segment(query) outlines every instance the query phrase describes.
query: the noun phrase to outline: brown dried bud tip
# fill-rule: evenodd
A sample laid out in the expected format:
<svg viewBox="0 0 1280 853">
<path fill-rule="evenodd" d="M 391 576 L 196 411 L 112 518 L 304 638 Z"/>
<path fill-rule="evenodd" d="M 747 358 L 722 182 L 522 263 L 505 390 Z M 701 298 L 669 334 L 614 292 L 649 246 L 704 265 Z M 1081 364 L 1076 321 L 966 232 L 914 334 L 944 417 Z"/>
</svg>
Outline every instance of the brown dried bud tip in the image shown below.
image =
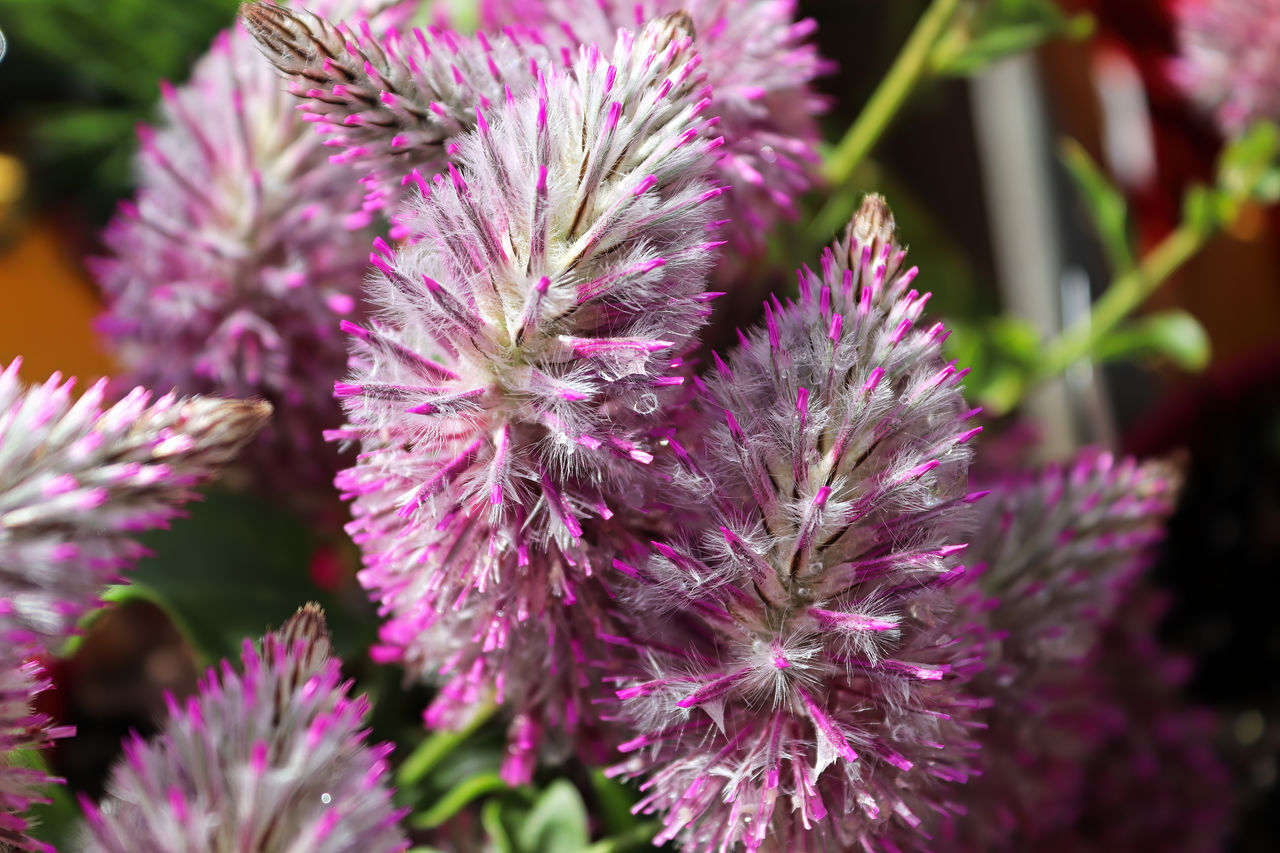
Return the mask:
<svg viewBox="0 0 1280 853">
<path fill-rule="evenodd" d="M 303 606 L 270 636 L 279 644 L 275 649 L 270 639 L 264 645 L 264 654 L 277 665 L 287 666 L 290 671 L 280 673 L 280 701 L 287 704 L 289 696 L 312 676 L 322 670 L 332 655 L 332 644 L 323 609 L 319 604 L 312 602 Z"/>
<path fill-rule="evenodd" d="M 846 238 L 850 251 L 861 251 L 861 247 L 870 245 L 872 249 L 872 258 L 880 259 L 886 245 L 896 246 L 895 221 L 892 212 L 882 196 L 875 194 L 868 194 L 864 199 L 860 208 L 848 226 Z M 859 261 L 859 258 L 851 258 L 852 265 Z"/>
<path fill-rule="evenodd" d="M 696 36 L 695 26 L 691 15 L 686 10 L 677 10 L 667 15 L 666 20 L 671 29 L 680 35 L 688 38 L 693 41 Z"/>
<path fill-rule="evenodd" d="M 250 2 L 242 4 L 239 14 L 247 29 L 277 66 L 286 61 L 307 62 L 316 50 L 318 35 L 306 19 L 290 10 L 271 3 Z M 314 18 L 304 10 L 303 14 Z"/>
</svg>

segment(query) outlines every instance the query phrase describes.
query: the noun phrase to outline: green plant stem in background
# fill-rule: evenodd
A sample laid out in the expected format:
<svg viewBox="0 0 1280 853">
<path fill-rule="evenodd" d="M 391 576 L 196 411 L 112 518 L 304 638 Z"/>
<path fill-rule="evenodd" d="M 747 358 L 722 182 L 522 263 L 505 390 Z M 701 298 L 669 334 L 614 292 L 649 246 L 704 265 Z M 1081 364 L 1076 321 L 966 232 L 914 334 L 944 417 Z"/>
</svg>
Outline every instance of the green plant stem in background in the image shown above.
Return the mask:
<svg viewBox="0 0 1280 853">
<path fill-rule="evenodd" d="M 460 730 L 437 730 L 421 742 L 405 760 L 396 773 L 396 786 L 403 789 L 420 781 L 459 745 L 472 735 L 492 717 L 497 709 L 497 704 L 490 698 L 480 706 L 471 720 Z"/>
<path fill-rule="evenodd" d="M 933 0 L 912 31 L 892 65 L 841 140 L 826 159 L 823 170 L 824 176 L 833 191 L 830 199 L 815 218 L 812 225 L 814 238 L 824 242 L 844 224 L 853 208 L 855 197 L 848 185 L 855 171 L 883 134 L 912 91 L 927 73 L 931 54 L 960 7 L 961 0 Z"/>
<path fill-rule="evenodd" d="M 652 821 L 638 824 L 627 830 L 596 842 L 587 849 L 586 853 L 623 853 L 628 850 L 644 847 L 652 847 L 654 837 L 661 827 L 659 823 Z"/>
<path fill-rule="evenodd" d="M 1169 234 L 1149 253 L 1144 257 L 1138 267 L 1118 277 L 1094 305 L 1089 315 L 1080 319 L 1047 345 L 1045 356 L 1032 378 L 1034 382 L 1042 382 L 1059 374 L 1078 361 L 1091 355 L 1100 340 L 1110 333 L 1149 297 L 1174 273 L 1203 247 L 1209 235 L 1203 230 L 1184 223 Z"/>
</svg>

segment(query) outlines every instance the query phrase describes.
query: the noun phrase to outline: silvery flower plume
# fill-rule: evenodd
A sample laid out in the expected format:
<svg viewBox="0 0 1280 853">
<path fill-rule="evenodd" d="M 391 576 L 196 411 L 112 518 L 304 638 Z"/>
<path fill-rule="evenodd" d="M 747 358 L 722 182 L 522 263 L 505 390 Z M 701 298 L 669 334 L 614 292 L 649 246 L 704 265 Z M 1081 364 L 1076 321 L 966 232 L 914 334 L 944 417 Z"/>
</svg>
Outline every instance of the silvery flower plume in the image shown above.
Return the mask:
<svg viewBox="0 0 1280 853">
<path fill-rule="evenodd" d="M 363 192 L 346 170 L 329 164 L 328 151 L 295 109 L 296 103 L 246 31 L 238 27 L 220 34 L 183 86 L 163 85 L 159 124 L 140 128 L 141 148 L 137 158 L 139 190 L 135 198 L 123 204 L 103 235 L 108 253 L 91 266 L 107 301 L 98 325 L 132 383 L 184 392 L 265 398 L 276 406 L 276 422 L 252 451 L 263 470 L 262 483 L 288 490 L 327 482 L 337 467 L 336 452 L 322 441 L 322 430 L 339 424 L 342 416 L 331 396 L 332 379 L 345 369 L 345 343 L 337 327 L 341 318 L 359 314 L 359 296 L 371 233 L 351 229 L 370 222 L 370 213 L 361 210 Z M 334 13 L 379 10 L 387 3 L 338 0 L 324 4 Z"/>
<path fill-rule="evenodd" d="M 707 379 L 706 410 L 718 423 L 699 452 L 683 451 L 719 515 L 718 528 L 689 532 L 684 542 L 655 543 L 655 557 L 631 569 L 637 579 L 636 612 L 673 614 L 644 648 L 648 667 L 618 689 L 621 720 L 640 733 L 621 748 L 635 755 L 617 769 L 643 779 L 641 810 L 663 815 L 659 842 L 679 837 L 682 850 L 897 850 L 924 846 L 926 823 L 949 810 L 947 784 L 965 781 L 975 763 L 970 718 L 976 706 L 962 685 L 975 665 L 965 625 L 951 622 L 947 588 L 964 570 L 956 561 L 966 539 L 971 495 L 966 490 L 972 413 L 959 392 L 964 373 L 942 358 L 943 326 L 921 322 L 927 296 L 911 288 L 917 270 L 904 269 L 891 215 L 881 199 L 869 196 L 843 240 L 824 254 L 820 275 L 803 269 L 798 302 L 767 304 L 765 327 L 745 336 L 739 349 Z"/>
<path fill-rule="evenodd" d="M 1180 0 L 1173 6 L 1180 52 L 1171 69 L 1173 78 L 1193 100 L 1212 114 L 1223 134 L 1232 135 L 1254 120 L 1280 121 L 1280 0 Z"/>
<path fill-rule="evenodd" d="M 1142 462 L 1088 450 L 1072 461 L 999 482 L 979 507 L 980 523 L 967 555 L 974 569 L 960 586 L 961 607 L 990 630 L 986 670 L 974 680 L 974 691 L 991 700 L 981 741 L 984 773 L 962 791 L 968 813 L 954 824 L 954 849 L 977 850 L 1021 849 L 1029 840 L 1047 835 L 1076 818 L 1075 800 L 1086 783 L 1082 759 L 1098 747 L 1097 693 L 1083 683 L 1104 633 L 1117 617 L 1118 609 L 1152 558 L 1179 491 L 1182 477 L 1173 465 L 1161 460 Z"/>
<path fill-rule="evenodd" d="M 16 754 L 21 751 L 44 749 L 54 740 L 73 734 L 72 728 L 51 726 L 49 719 L 31 708 L 34 698 L 50 686 L 39 663 L 28 658 L 31 649 L 0 640 L 0 849 L 52 853 L 54 848 L 29 836 L 31 821 L 23 816 L 32 804 L 48 802 L 45 788 L 62 781 L 41 770 L 18 763 Z M 0 634 L 8 633 L 2 624 L 10 617 L 4 610 L 4 602 L 0 599 Z"/>
<path fill-rule="evenodd" d="M 703 278 L 711 260 L 719 189 L 709 181 L 717 141 L 705 137 L 706 90 L 682 18 L 676 15 L 621 38 L 610 59 L 593 46 L 581 49 L 571 73 L 544 68 L 538 89 L 499 103 L 461 140 L 448 174 L 422 183 L 423 200 L 408 222 L 415 236 L 399 251 L 379 242 L 369 293 L 379 319 L 368 327 L 352 325 L 354 374 L 336 388 L 350 419 L 333 437 L 361 443 L 359 463 L 339 475 L 338 486 L 353 502 L 352 534 L 364 553 L 362 580 L 387 612 L 383 653 L 402 657 L 411 673 L 426 676 L 445 665 L 459 696 L 497 688 L 518 703 L 524 695 L 508 678 L 533 686 L 545 673 L 510 669 L 507 656 L 534 634 L 558 631 L 561 607 L 592 594 L 603 561 L 587 543 L 584 530 L 612 515 L 611 502 L 648 480 L 646 436 L 669 390 L 681 383 L 680 358 L 709 311 Z M 468 627 L 466 647 L 446 658 L 429 631 L 442 613 L 457 612 Z M 556 638 L 555 643 L 594 642 L 594 628 L 587 637 Z"/>
<path fill-rule="evenodd" d="M 306 119 L 315 124 L 333 150 L 332 162 L 350 165 L 368 188 L 364 205 L 369 210 L 398 207 L 403 181 L 415 168 L 428 175 L 442 168 L 453 140 L 476 126 L 476 109 L 488 110 L 504 99 L 508 91 L 520 92 L 533 88 L 537 64 L 547 62 L 552 54 L 532 35 L 510 26 L 493 37 L 463 36 L 433 26 L 403 34 L 393 29 L 379 36 L 366 25 L 335 23 L 310 12 L 269 3 L 247 3 L 240 14 L 265 54 L 288 81 L 290 92 L 302 99 Z"/>
<path fill-rule="evenodd" d="M 276 853 L 389 853 L 410 847 L 397 823 L 404 813 L 395 809 L 387 781 L 390 744 L 366 744 L 368 703 L 364 696 L 351 697 L 338 660 L 331 656 L 329 636 L 320 607 L 309 604 L 263 640 L 260 649 L 246 639 L 239 673 L 225 660 L 220 671 L 210 670 L 198 692 L 184 703 L 170 700 L 170 719 L 149 743 L 136 735 L 125 744 L 124 757 L 111 774 L 107 797 L 97 805 L 85 802 L 86 820 L 81 850 L 97 853 L 163 853 L 180 850 L 231 853 L 248 850 Z"/>
<path fill-rule="evenodd" d="M 180 514 L 181 505 L 196 497 L 195 488 L 211 479 L 267 423 L 272 407 L 264 402 L 167 395 L 157 399 L 140 387 L 112 406 L 104 406 L 105 379 L 74 400 L 73 382 L 55 374 L 42 385 L 27 387 L 18 379 L 19 359 L 0 374 L 0 643 L 37 641 L 45 646 L 66 639 L 79 617 L 94 607 L 104 586 L 115 581 L 145 550 L 132 538 L 135 533 L 163 526 Z"/>
<path fill-rule="evenodd" d="M 731 239 L 742 245 L 759 247 L 768 228 L 782 216 L 796 216 L 795 200 L 813 187 L 819 132 L 816 120 L 826 109 L 826 102 L 811 89 L 811 81 L 829 68 L 810 39 L 817 26 L 812 19 L 797 20 L 796 0 L 484 0 L 481 5 L 482 21 L 491 28 L 505 25 L 540 26 L 544 39 L 551 47 L 571 47 L 579 43 L 612 44 L 619 28 L 638 28 L 647 20 L 682 10 L 689 15 L 715 100 L 710 111 L 721 119 L 717 129 L 726 141 L 719 167 L 720 180 L 734 188 L 728 197 Z"/>
</svg>

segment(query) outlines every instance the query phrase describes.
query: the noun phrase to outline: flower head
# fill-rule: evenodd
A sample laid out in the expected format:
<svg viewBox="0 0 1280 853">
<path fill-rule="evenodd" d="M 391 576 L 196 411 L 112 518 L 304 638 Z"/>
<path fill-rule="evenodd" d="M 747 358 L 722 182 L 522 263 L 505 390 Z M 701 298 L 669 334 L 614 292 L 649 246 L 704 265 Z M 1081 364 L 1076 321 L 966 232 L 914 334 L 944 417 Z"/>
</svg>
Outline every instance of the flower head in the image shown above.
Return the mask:
<svg viewBox="0 0 1280 853">
<path fill-rule="evenodd" d="M 1253 120 L 1280 120 L 1280 0 L 1180 0 L 1174 5 L 1181 55 L 1172 66 L 1173 79 L 1201 106 L 1212 113 L 1220 128 L 1227 134 L 1235 133 Z"/>
<path fill-rule="evenodd" d="M 825 111 L 825 102 L 810 89 L 810 82 L 828 68 L 809 38 L 817 27 L 811 19 L 796 20 L 796 0 L 526 0 L 486 0 L 482 5 L 483 20 L 489 25 L 541 25 L 542 37 L 549 45 L 563 49 L 582 43 L 612 44 L 620 28 L 638 28 L 648 20 L 679 11 L 688 14 L 714 99 L 711 113 L 719 117 L 718 130 L 726 141 L 718 167 L 721 181 L 734 187 L 728 198 L 732 239 L 748 246 L 759 246 L 768 227 L 780 217 L 796 215 L 795 199 L 812 187 L 818 132 L 816 117 Z"/>
<path fill-rule="evenodd" d="M 67 727 L 52 727 L 46 716 L 32 711 L 33 698 L 50 686 L 38 662 L 27 658 L 29 650 L 0 640 L 0 849 L 53 853 L 53 848 L 29 837 L 30 821 L 22 816 L 32 804 L 48 801 L 40 789 L 61 781 L 38 769 L 14 763 L 15 754 L 22 750 L 42 749 L 56 739 L 69 736 L 73 730 Z M 5 634 L 4 622 L 10 617 L 0 610 L 0 635 Z"/>
<path fill-rule="evenodd" d="M 1177 495 L 1181 475 L 1164 461 L 1144 462 L 1089 450 L 1070 463 L 1000 482 L 979 506 L 980 523 L 967 555 L 975 569 L 961 582 L 960 606 L 988 628 L 987 667 L 974 681 L 973 690 L 990 700 L 982 741 L 983 774 L 959 794 L 968 811 L 953 827 L 955 850 L 1019 850 L 1072 824 L 1078 817 L 1077 800 L 1086 784 L 1083 759 L 1093 754 L 1106 727 L 1096 691 L 1089 686 L 1098 676 L 1091 669 L 1104 633 L 1114 622 L 1121 605 L 1152 556 Z"/>
<path fill-rule="evenodd" d="M 103 235 L 109 254 L 93 264 L 108 305 L 99 324 L 133 383 L 185 392 L 264 398 L 276 405 L 277 417 L 267 441 L 254 446 L 273 486 L 326 482 L 336 468 L 336 453 L 322 442 L 322 430 L 340 423 L 340 413 L 330 394 L 332 379 L 343 371 L 346 350 L 337 323 L 357 311 L 360 284 L 367 265 L 367 233 L 350 229 L 371 220 L 361 208 L 361 189 L 344 169 L 328 164 L 328 151 L 296 111 L 295 102 L 246 31 L 239 27 L 219 35 L 184 86 L 164 85 L 160 125 L 140 128 L 139 193 L 123 205 Z M 358 3 L 329 3 L 335 11 Z"/>
<path fill-rule="evenodd" d="M 108 797 L 100 804 L 85 803 L 86 820 L 83 850 L 95 853 L 135 853 L 140 850 L 197 850 L 218 853 L 247 850 L 323 853 L 389 853 L 408 849 L 386 782 L 389 744 L 370 746 L 365 743 L 367 699 L 347 695 L 351 684 L 342 680 L 339 661 L 332 657 L 322 611 L 310 604 L 263 640 L 260 651 L 246 640 L 239 674 L 225 661 L 220 672 L 210 671 L 199 691 L 183 705 L 170 699 L 170 718 L 159 735 L 149 743 L 136 736 L 125 744 L 125 758 L 112 772 Z"/>
<path fill-rule="evenodd" d="M 916 271 L 903 269 L 892 218 L 880 198 L 867 199 L 844 240 L 823 256 L 821 275 L 802 270 L 799 302 L 766 305 L 766 327 L 745 337 L 738 351 L 707 380 L 706 411 L 719 422 L 688 463 L 715 508 L 717 529 L 690 531 L 682 544 L 657 543 L 655 557 L 631 570 L 638 578 L 637 608 L 674 614 L 644 649 L 648 669 L 618 690 L 622 718 L 641 733 L 622 748 L 637 755 L 621 769 L 644 778 L 642 809 L 664 814 L 663 840 L 681 835 L 685 850 L 877 848 L 885 835 L 908 847 L 924 839 L 912 830 L 948 807 L 938 783 L 964 781 L 974 763 L 968 718 L 975 704 L 960 686 L 975 662 L 948 614 L 946 587 L 958 577 L 971 497 L 966 492 L 971 413 L 959 391 L 964 373 L 942 359 L 943 326 L 919 324 L 927 297 L 910 288 Z"/>
<path fill-rule="evenodd" d="M 716 243 L 710 239 L 718 190 L 708 182 L 715 142 L 703 136 L 704 85 L 681 18 L 673 17 L 621 38 L 610 61 L 594 47 L 582 49 L 571 74 L 544 68 L 537 90 L 500 102 L 457 142 L 456 167 L 420 185 L 423 201 L 408 221 L 414 237 L 401 251 L 379 242 L 370 294 L 379 320 L 366 328 L 352 325 L 354 375 L 336 388 L 350 422 L 334 436 L 361 443 L 360 463 L 338 475 L 338 485 L 354 502 L 350 530 L 364 553 L 362 580 L 391 615 L 382 632 L 389 650 L 423 676 L 447 661 L 429 630 L 444 612 L 458 611 L 468 626 L 466 647 L 448 659 L 449 676 L 501 688 L 508 674 L 529 683 L 543 672 L 510 672 L 506 654 L 561 622 L 553 611 L 592 593 L 601 559 L 588 542 L 585 526 L 610 518 L 612 499 L 645 480 L 650 454 L 644 440 L 670 387 L 680 385 L 679 358 L 707 314 L 704 276 Z"/>
<path fill-rule="evenodd" d="M 535 86 L 536 65 L 550 60 L 550 52 L 531 35 L 511 26 L 492 38 L 463 36 L 435 27 L 414 30 L 407 36 L 392 28 L 379 36 L 363 21 L 353 27 L 332 22 L 306 11 L 265 3 L 245 4 L 242 17 L 266 55 L 289 82 L 289 91 L 303 99 L 306 120 L 315 124 L 335 152 L 329 160 L 352 167 L 366 186 L 365 209 L 397 208 L 406 179 L 414 169 L 429 174 L 443 167 L 453 141 L 475 126 L 477 109 L 489 110 L 510 92 L 522 92 Z"/>
<path fill-rule="evenodd" d="M 25 388 L 18 377 L 19 359 L 0 374 L 0 644 L 36 640 L 43 644 L 66 638 L 80 616 L 96 605 L 100 592 L 145 551 L 131 536 L 140 531 L 164 526 L 195 493 L 194 489 L 213 477 L 266 423 L 272 409 L 267 403 L 169 395 L 153 401 L 150 393 L 139 387 L 112 406 L 104 409 L 105 379 L 74 400 L 71 396 L 74 380 L 63 381 L 57 373 L 42 385 Z"/>
</svg>

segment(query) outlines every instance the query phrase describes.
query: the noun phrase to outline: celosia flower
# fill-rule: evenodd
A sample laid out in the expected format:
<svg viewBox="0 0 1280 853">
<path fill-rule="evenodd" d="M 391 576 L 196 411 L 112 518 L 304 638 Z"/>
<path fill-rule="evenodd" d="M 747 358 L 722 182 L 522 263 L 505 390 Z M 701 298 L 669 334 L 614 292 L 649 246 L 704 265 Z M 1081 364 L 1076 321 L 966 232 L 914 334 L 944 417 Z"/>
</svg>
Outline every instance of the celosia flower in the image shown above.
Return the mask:
<svg viewBox="0 0 1280 853">
<path fill-rule="evenodd" d="M 621 716 L 641 733 L 622 748 L 637 754 L 619 769 L 644 778 L 641 809 L 664 815 L 659 841 L 681 836 L 683 850 L 899 849 L 924 843 L 922 823 L 949 809 L 945 782 L 965 781 L 974 763 L 969 718 L 975 705 L 962 688 L 973 666 L 966 626 L 950 622 L 946 587 L 964 571 L 956 562 L 967 533 L 969 440 L 977 431 L 959 388 L 964 373 L 942 358 L 943 326 L 919 324 L 928 297 L 911 288 L 916 269 L 904 270 L 891 216 L 879 197 L 868 198 L 843 240 L 822 256 L 822 275 L 801 271 L 799 302 L 766 305 L 766 327 L 745 337 L 737 353 L 708 380 L 707 410 L 718 422 L 700 452 L 689 453 L 694 488 L 714 504 L 720 528 L 689 532 L 685 543 L 655 545 L 658 554 L 633 570 L 639 581 L 636 610 L 675 613 L 667 630 L 655 633 L 647 648 L 648 671 L 620 688 Z"/>
<path fill-rule="evenodd" d="M 225 661 L 220 673 L 210 670 L 199 691 L 182 706 L 170 699 L 170 717 L 160 734 L 148 743 L 135 735 L 110 778 L 108 796 L 100 805 L 85 802 L 86 819 L 83 850 L 95 853 L 136 853 L 141 850 L 188 851 L 291 851 L 311 853 L 389 853 L 410 847 L 397 823 L 403 813 L 394 808 L 386 781 L 390 744 L 366 745 L 368 701 L 364 696 L 351 698 L 337 659 L 332 657 L 322 611 L 310 604 L 264 640 L 260 652 L 247 640 L 242 654 L 243 672 L 238 673 Z"/>
<path fill-rule="evenodd" d="M 73 380 L 63 381 L 57 373 L 42 385 L 25 388 L 18 377 L 19 359 L 0 374 L 0 643 L 62 641 L 80 616 L 96 605 L 100 591 L 145 551 L 131 536 L 139 531 L 164 526 L 196 492 L 264 426 L 272 409 L 267 403 L 170 395 L 155 400 L 141 387 L 104 410 L 105 379 L 73 401 Z"/>
<path fill-rule="evenodd" d="M 1070 463 L 998 484 L 980 507 L 981 521 L 967 555 L 975 569 L 964 581 L 960 605 L 990 629 L 987 669 L 975 679 L 973 690 L 991 700 L 982 737 L 984 773 L 960 793 L 967 815 L 954 823 L 952 849 L 986 851 L 1026 849 L 1028 843 L 1070 825 L 1077 817 L 1076 799 L 1085 783 L 1082 759 L 1095 751 L 1101 731 L 1097 696 L 1088 687 L 1088 661 L 1096 654 L 1103 630 L 1114 621 L 1121 602 L 1148 563 L 1174 505 L 1181 478 L 1174 468 L 1161 460 L 1143 463 L 1089 450 Z"/>
<path fill-rule="evenodd" d="M 735 242 L 759 247 L 769 226 L 781 216 L 795 216 L 795 199 L 811 188 L 819 134 L 816 120 L 827 104 L 810 89 L 810 82 L 828 67 L 809 38 L 817 27 L 811 19 L 796 20 L 796 0 L 483 0 L 482 19 L 490 27 L 506 25 L 542 26 L 543 38 L 550 46 L 563 48 L 582 43 L 596 43 L 605 49 L 615 41 L 618 28 L 637 28 L 649 19 L 682 10 L 690 16 L 714 100 L 711 112 L 721 120 L 717 128 L 726 141 L 719 167 L 721 181 L 732 186 L 729 215 Z"/>
<path fill-rule="evenodd" d="M 465 683 L 508 691 L 524 702 L 547 672 L 511 667 L 506 655 L 539 637 L 558 651 L 587 638 L 560 637 L 558 608 L 590 593 L 601 562 L 584 541 L 584 524 L 611 516 L 611 498 L 644 481 L 650 453 L 642 442 L 668 388 L 680 384 L 677 358 L 705 317 L 704 275 L 715 243 L 708 240 L 720 191 L 707 181 L 716 142 L 703 137 L 704 84 L 679 16 L 621 38 L 610 63 L 595 47 L 582 49 L 572 74 L 545 69 L 538 90 L 501 103 L 458 143 L 457 167 L 421 187 L 425 200 L 410 220 L 415 239 L 399 252 L 380 242 L 370 291 L 381 321 L 367 328 L 347 326 L 354 338 L 354 377 L 336 387 L 351 420 L 335 437 L 362 442 L 360 463 L 339 475 L 338 486 L 354 500 L 351 531 L 365 555 L 361 580 L 391 615 L 382 632 L 388 650 L 421 675 L 445 665 L 456 684 L 443 695 L 470 695 Z M 428 631 L 442 613 L 458 610 L 466 631 L 464 648 L 447 657 Z"/>
<path fill-rule="evenodd" d="M 74 731 L 68 727 L 52 727 L 45 715 L 34 712 L 31 705 L 34 697 L 48 688 L 49 683 L 38 663 L 25 658 L 29 650 L 0 639 L 0 849 L 52 853 L 55 848 L 29 837 L 30 821 L 22 816 L 32 804 L 49 802 L 42 789 L 59 781 L 40 769 L 16 763 L 18 751 L 43 749 L 53 740 L 69 736 Z M 3 623 L 9 618 L 0 599 L 0 635 L 7 633 Z"/>
<path fill-rule="evenodd" d="M 1280 0 L 1180 0 L 1174 5 L 1181 55 L 1172 65 L 1174 80 L 1201 106 L 1212 112 L 1220 128 L 1227 134 L 1235 133 L 1254 120 L 1280 120 Z"/>
<path fill-rule="evenodd" d="M 255 445 L 257 460 L 273 474 L 262 478 L 265 485 L 325 484 L 337 467 L 335 451 L 322 442 L 322 430 L 340 423 L 341 415 L 330 394 L 332 379 L 343 372 L 346 350 L 337 323 L 356 310 L 371 235 L 350 228 L 370 221 L 361 208 L 362 191 L 345 169 L 329 165 L 328 151 L 296 111 L 296 103 L 242 27 L 220 34 L 184 86 L 162 85 L 162 115 L 158 128 L 140 128 L 139 195 L 123 205 L 103 236 L 110 254 L 93 265 L 108 306 L 99 324 L 133 383 L 185 392 L 264 398 L 276 405 L 277 417 L 266 440 Z M 380 5 L 371 1 L 327 3 L 334 12 Z"/>
<path fill-rule="evenodd" d="M 469 38 L 435 27 L 414 30 L 408 38 L 393 29 L 379 37 L 364 23 L 353 30 L 303 10 L 293 10 L 267 2 L 243 6 L 242 17 L 268 57 L 288 80 L 290 92 L 303 99 L 306 120 L 313 122 L 336 152 L 330 160 L 352 166 L 368 188 L 364 203 L 365 209 L 397 208 L 403 180 L 415 169 L 428 174 L 442 168 L 452 141 L 475 126 L 477 108 L 487 110 L 511 93 L 533 88 L 537 63 L 546 63 L 551 53 L 530 35 L 510 27 L 491 39 L 481 34 Z"/>
</svg>

